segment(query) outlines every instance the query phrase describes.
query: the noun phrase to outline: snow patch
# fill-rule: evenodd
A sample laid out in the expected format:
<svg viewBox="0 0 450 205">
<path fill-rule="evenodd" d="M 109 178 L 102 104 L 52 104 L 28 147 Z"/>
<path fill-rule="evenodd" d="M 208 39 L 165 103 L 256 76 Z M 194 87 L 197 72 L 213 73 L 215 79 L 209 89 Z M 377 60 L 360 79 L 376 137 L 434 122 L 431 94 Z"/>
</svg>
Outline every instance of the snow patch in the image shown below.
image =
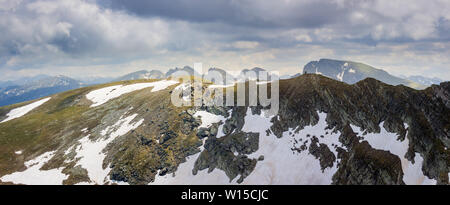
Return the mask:
<svg viewBox="0 0 450 205">
<path fill-rule="evenodd" d="M 416 153 L 414 160 L 415 162 L 414 164 L 405 158 L 405 154 L 407 153 L 409 145 L 409 141 L 407 137 L 402 141 L 397 140 L 399 136 L 395 133 L 391 133 L 386 130 L 383 126 L 384 122 L 379 125 L 381 129 L 380 133 L 369 133 L 363 136 L 364 140 L 365 140 L 375 149 L 384 150 L 396 155 L 401 159 L 402 169 L 404 173 L 403 180 L 407 185 L 425 185 L 436 184 L 436 180 L 429 178 L 423 174 L 422 169 L 423 158 L 421 157 L 419 153 Z M 362 130 L 358 127 L 351 124 L 353 131 L 357 133 Z M 404 123 L 405 128 L 408 128 L 408 124 Z"/>
<path fill-rule="evenodd" d="M 218 126 L 218 129 L 216 138 L 220 138 L 224 136 L 223 129 L 223 127 L 227 118 L 226 118 L 221 115 L 217 115 L 204 111 L 198 111 L 192 116 L 197 117 L 201 117 L 202 124 L 198 127 L 201 128 L 207 128 L 209 127 L 214 123 L 224 122 L 222 124 Z M 232 110 L 228 110 L 229 116 L 230 119 L 231 115 Z"/>
<path fill-rule="evenodd" d="M 183 83 L 174 88 L 174 90 L 181 90 L 181 93 L 183 97 L 181 98 L 185 101 L 190 101 L 191 99 L 191 89 L 192 85 L 189 83 Z"/>
<path fill-rule="evenodd" d="M 220 115 L 216 115 L 205 111 L 198 111 L 192 116 L 196 117 L 200 117 L 200 118 L 202 122 L 199 128 L 206 128 L 210 127 L 213 123 L 219 123 L 220 121 L 225 122 L 226 118 Z"/>
<path fill-rule="evenodd" d="M 103 151 L 106 146 L 113 141 L 116 137 L 121 136 L 138 127 L 143 123 L 143 119 L 137 122 L 130 123 L 135 119 L 137 115 L 136 113 L 125 118 L 121 117 L 113 126 L 108 127 L 101 132 L 102 135 L 108 137 L 105 139 L 101 139 L 93 140 L 89 139 L 90 135 L 87 136 L 79 140 L 80 144 L 77 146 L 76 151 L 77 154 L 75 158 L 79 160 L 75 166 L 79 165 L 88 171 L 88 175 L 91 181 L 90 185 L 91 184 L 103 184 L 109 181 L 107 177 L 110 171 L 108 166 L 105 170 L 103 167 L 103 162 L 106 156 L 106 155 Z"/>
<path fill-rule="evenodd" d="M 259 81 L 255 84 L 260 85 L 272 83 L 272 81 Z"/>
<path fill-rule="evenodd" d="M 5 122 L 21 117 L 25 115 L 34 109 L 40 106 L 52 98 L 49 97 L 35 102 L 28 105 L 13 109 L 7 115 L 8 117 L 4 120 L 0 122 L 1 123 Z"/>
<path fill-rule="evenodd" d="M 178 81 L 168 80 L 164 80 L 155 82 L 147 83 L 139 83 L 128 85 L 119 85 L 107 87 L 92 91 L 86 95 L 86 98 L 94 103 L 90 107 L 95 107 L 103 104 L 107 102 L 112 99 L 119 97 L 124 94 L 139 90 L 150 87 L 154 87 L 151 92 L 159 91 L 165 89 L 170 86 L 178 83 Z"/>
<path fill-rule="evenodd" d="M 336 76 L 336 77 L 339 81 L 343 81 L 343 78 L 345 71 L 344 69 L 343 71 Z"/>
<path fill-rule="evenodd" d="M 318 72 L 318 68 L 316 66 L 315 74 L 319 74 L 322 75 L 322 73 L 320 72 Z"/>
<path fill-rule="evenodd" d="M 60 168 L 48 170 L 39 170 L 55 155 L 55 151 L 47 152 L 29 161 L 25 162 L 26 170 L 21 172 L 16 172 L 9 175 L 6 175 L 0 178 L 1 181 L 6 182 L 11 182 L 17 184 L 40 185 L 61 185 L 64 180 L 68 178 L 68 175 L 62 174 L 63 168 Z"/>
<path fill-rule="evenodd" d="M 17 155 L 21 155 L 23 151 L 21 150 L 17 151 L 14 153 Z"/>
</svg>

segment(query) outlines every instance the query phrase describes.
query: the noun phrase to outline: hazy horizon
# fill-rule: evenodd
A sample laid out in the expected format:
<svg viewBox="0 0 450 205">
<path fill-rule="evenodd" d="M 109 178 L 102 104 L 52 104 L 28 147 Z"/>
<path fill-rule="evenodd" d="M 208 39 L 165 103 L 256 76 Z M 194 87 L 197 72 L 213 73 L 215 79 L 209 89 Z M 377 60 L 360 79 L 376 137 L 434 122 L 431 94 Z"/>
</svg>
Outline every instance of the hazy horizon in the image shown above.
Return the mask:
<svg viewBox="0 0 450 205">
<path fill-rule="evenodd" d="M 113 75 L 107 76 L 96 75 L 80 76 L 74 76 L 62 74 L 55 73 L 53 74 L 49 74 L 43 73 L 26 76 L 21 76 L 17 78 L 13 79 L 0 79 L 0 82 L 4 82 L 20 80 L 42 76 L 49 76 L 53 77 L 58 76 L 63 76 L 75 79 L 81 81 L 86 81 L 104 79 L 111 79 L 119 78 L 125 75 L 141 71 L 148 71 L 157 70 L 165 73 L 171 69 L 180 68 L 184 68 L 182 67 L 188 66 L 192 68 L 194 66 L 188 65 L 182 66 L 177 66 L 169 68 L 158 69 L 146 68 L 140 69 L 138 68 L 134 69 L 130 69 L 121 73 Z M 292 76 L 299 73 L 303 73 L 303 65 L 297 70 L 286 73 L 280 73 L 281 76 Z M 397 75 L 390 73 L 394 76 L 401 78 L 405 78 L 413 76 L 423 76 L 421 75 L 409 75 L 399 74 Z M 236 73 L 245 69 L 251 69 L 255 67 L 250 68 L 244 68 L 236 70 L 231 70 L 231 75 L 236 75 Z M 443 79 L 439 77 L 428 77 L 430 78 L 437 79 L 441 81 L 450 81 L 447 79 Z M 229 71 L 225 68 L 221 68 L 214 66 L 207 68 L 217 68 Z M 255 66 L 264 69 L 266 68 L 259 66 Z M 336 58 L 332 60 L 337 60 Z M 426 75 L 422 77 L 427 77 Z M 379 69 L 381 68 L 376 68 Z"/>
</svg>

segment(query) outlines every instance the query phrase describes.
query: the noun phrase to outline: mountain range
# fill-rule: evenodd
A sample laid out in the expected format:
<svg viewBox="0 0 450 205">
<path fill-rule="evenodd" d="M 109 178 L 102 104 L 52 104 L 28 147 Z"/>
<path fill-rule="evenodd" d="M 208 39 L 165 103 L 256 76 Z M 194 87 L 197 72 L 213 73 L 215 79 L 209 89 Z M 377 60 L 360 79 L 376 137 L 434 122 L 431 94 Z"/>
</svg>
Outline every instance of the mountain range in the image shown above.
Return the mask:
<svg viewBox="0 0 450 205">
<path fill-rule="evenodd" d="M 176 90 L 184 100 L 193 100 L 192 95 L 185 99 L 186 90 L 198 89 L 205 93 L 214 91 L 208 84 L 197 86 L 167 79 L 123 81 L 74 89 L 29 102 L 0 107 L 0 183 L 7 184 L 269 184 L 449 184 L 450 172 L 450 82 L 433 85 L 423 90 L 417 90 L 401 85 L 393 86 L 371 78 L 349 84 L 320 75 L 307 73 L 294 78 L 281 80 L 279 84 L 279 112 L 272 115 L 266 114 L 270 106 L 192 106 L 176 107 L 171 102 L 171 97 Z M 248 82 L 242 82 L 248 87 Z"/>
<path fill-rule="evenodd" d="M 161 79 L 176 75 L 176 71 L 183 71 L 188 74 L 193 75 L 201 75 L 194 71 L 192 67 L 186 66 L 182 68 L 176 68 L 170 69 L 165 73 L 158 70 L 143 70 L 131 73 L 115 78 L 89 78 L 88 76 L 83 80 L 77 80 L 64 76 L 54 76 L 40 75 L 13 81 L 0 82 L 0 106 L 13 104 L 35 99 L 56 93 L 90 85 L 101 84 L 109 82 L 125 81 L 143 79 Z M 385 71 L 365 64 L 356 62 L 327 59 L 321 59 L 318 61 L 312 61 L 305 65 L 303 69 L 303 73 L 310 73 L 320 74 L 346 83 L 353 84 L 366 78 L 374 78 L 388 84 L 395 85 L 402 84 L 417 89 L 423 89 L 433 84 L 438 84 L 443 81 L 436 78 L 428 78 L 420 76 L 413 76 L 401 78 L 391 75 Z M 216 84 L 232 84 L 236 82 L 241 82 L 247 80 L 243 77 L 249 71 L 253 71 L 257 74 L 262 71 L 267 71 L 263 68 L 255 67 L 256 68 L 242 70 L 239 75 L 233 75 L 225 69 L 215 68 L 211 68 L 202 76 L 207 80 L 211 80 Z M 302 72 L 291 76 L 287 75 L 280 76 L 280 79 L 285 79 L 294 78 L 300 76 Z M 229 77 L 220 82 L 219 73 Z M 269 75 L 268 80 L 271 80 Z"/>
<path fill-rule="evenodd" d="M 32 100 L 65 91 L 82 87 L 84 84 L 81 82 L 65 76 L 36 76 L 38 77 L 23 79 L 18 81 L 12 82 L 5 87 L 0 87 L 0 106 L 8 105 L 22 102 Z"/>
</svg>

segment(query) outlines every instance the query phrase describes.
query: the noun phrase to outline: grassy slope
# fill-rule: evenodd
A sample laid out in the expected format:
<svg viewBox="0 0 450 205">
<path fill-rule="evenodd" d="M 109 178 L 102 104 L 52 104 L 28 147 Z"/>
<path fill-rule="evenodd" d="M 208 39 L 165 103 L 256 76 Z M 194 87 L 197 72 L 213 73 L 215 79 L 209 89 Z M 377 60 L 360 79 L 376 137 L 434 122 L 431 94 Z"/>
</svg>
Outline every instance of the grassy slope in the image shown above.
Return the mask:
<svg viewBox="0 0 450 205">
<path fill-rule="evenodd" d="M 23 167 L 23 162 L 31 159 L 47 151 L 51 151 L 61 146 L 63 142 L 71 141 L 71 138 L 76 138 L 82 135 L 80 130 L 85 127 L 94 127 L 101 122 L 94 120 L 102 118 L 103 113 L 99 112 L 95 113 L 96 117 L 88 121 L 85 119 L 92 117 L 84 115 L 89 109 L 90 101 L 85 98 L 86 94 L 93 90 L 114 85 L 123 84 L 129 84 L 155 81 L 153 80 L 135 80 L 129 81 L 117 82 L 77 89 L 53 95 L 49 101 L 25 115 L 19 118 L 6 122 L 0 124 L 0 176 Z M 33 101 L 18 104 L 0 107 L 0 118 L 8 113 L 12 109 L 32 103 Z M 14 152 L 22 149 L 23 155 L 17 156 Z"/>
</svg>

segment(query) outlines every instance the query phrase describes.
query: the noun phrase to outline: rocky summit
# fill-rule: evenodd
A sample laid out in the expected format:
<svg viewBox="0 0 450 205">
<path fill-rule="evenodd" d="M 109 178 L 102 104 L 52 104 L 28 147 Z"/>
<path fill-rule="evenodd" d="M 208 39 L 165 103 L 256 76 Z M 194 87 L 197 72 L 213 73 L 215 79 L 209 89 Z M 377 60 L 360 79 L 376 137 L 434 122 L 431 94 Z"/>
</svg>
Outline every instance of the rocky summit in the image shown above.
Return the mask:
<svg viewBox="0 0 450 205">
<path fill-rule="evenodd" d="M 199 89 L 205 91 L 213 89 L 212 85 L 194 86 L 171 79 L 145 80 L 129 80 L 71 90 L 29 102 L 0 107 L 0 183 L 5 184 L 244 184 L 449 184 L 450 158 L 450 86 L 448 81 L 422 90 L 417 90 L 401 85 L 393 86 L 371 78 L 349 84 L 317 74 L 305 74 L 291 79 L 279 80 L 279 113 L 268 116 L 268 106 L 192 106 L 176 107 L 171 102 L 171 96 L 174 91 L 182 89 L 180 94 L 185 101 L 195 100 L 184 91 Z M 247 85 L 251 82 L 239 82 Z"/>
</svg>

